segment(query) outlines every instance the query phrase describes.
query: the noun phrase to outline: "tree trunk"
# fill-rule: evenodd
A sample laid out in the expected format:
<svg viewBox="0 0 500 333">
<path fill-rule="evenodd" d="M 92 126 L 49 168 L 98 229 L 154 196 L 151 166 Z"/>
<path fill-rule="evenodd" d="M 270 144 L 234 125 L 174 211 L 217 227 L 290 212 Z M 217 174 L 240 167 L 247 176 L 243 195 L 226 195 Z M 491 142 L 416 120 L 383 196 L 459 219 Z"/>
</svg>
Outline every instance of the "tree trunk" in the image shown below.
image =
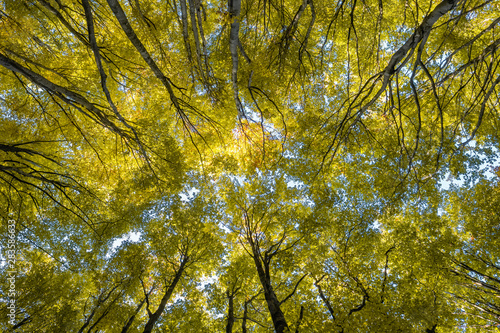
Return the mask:
<svg viewBox="0 0 500 333">
<path fill-rule="evenodd" d="M 150 315 L 149 319 L 145 326 L 143 333 L 151 333 L 156 323 L 165 309 L 166 305 L 172 294 L 183 273 L 186 264 L 188 260 L 188 257 L 184 257 L 182 260 L 178 270 L 177 271 L 174 278 L 171 283 L 168 287 L 157 309 L 154 313 Z"/>
<path fill-rule="evenodd" d="M 280 308 L 280 303 L 271 285 L 269 267 L 269 263 L 264 260 L 264 262 L 261 258 L 260 250 L 257 248 L 257 244 L 250 239 L 250 244 L 252 248 L 254 260 L 260 281 L 263 287 L 265 297 L 268 307 L 270 313 L 272 318 L 276 333 L 281 333 L 286 331 L 284 330 L 289 328 L 285 318 L 283 313 Z"/>
<path fill-rule="evenodd" d="M 231 54 L 232 62 L 232 69 L 231 76 L 233 88 L 233 95 L 239 116 L 244 118 L 244 112 L 243 107 L 239 98 L 238 81 L 237 75 L 238 69 L 238 50 L 240 19 L 239 15 L 241 10 L 241 0 L 228 0 L 228 9 L 231 19 L 230 35 L 229 44 Z"/>
<path fill-rule="evenodd" d="M 235 319 L 234 316 L 234 294 L 230 293 L 229 290 L 226 293 L 227 296 L 229 300 L 228 308 L 228 312 L 227 317 L 228 315 L 226 329 L 226 333 L 232 333 L 232 331 Z"/>
<path fill-rule="evenodd" d="M 319 292 L 320 296 L 328 310 L 331 315 L 332 319 L 335 320 L 335 316 L 334 311 L 328 299 L 324 294 L 322 289 L 318 282 L 317 284 L 315 284 Z"/>
</svg>

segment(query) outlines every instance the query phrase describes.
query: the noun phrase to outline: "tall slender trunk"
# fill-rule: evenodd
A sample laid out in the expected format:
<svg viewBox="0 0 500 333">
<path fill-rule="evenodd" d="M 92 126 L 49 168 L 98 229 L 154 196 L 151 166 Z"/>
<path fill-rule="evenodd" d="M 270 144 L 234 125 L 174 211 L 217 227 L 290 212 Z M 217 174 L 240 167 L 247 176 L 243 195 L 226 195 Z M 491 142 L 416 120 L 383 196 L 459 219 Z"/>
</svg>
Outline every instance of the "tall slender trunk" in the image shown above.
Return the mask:
<svg viewBox="0 0 500 333">
<path fill-rule="evenodd" d="M 146 300 L 146 296 L 138 305 L 135 310 L 131 317 L 129 318 L 127 322 L 124 326 L 121 332 L 122 333 L 127 333 L 133 322 L 136 316 L 139 312 L 143 306 Z M 152 289 L 151 290 L 152 292 Z"/>
<path fill-rule="evenodd" d="M 272 318 L 276 333 L 280 333 L 285 332 L 285 329 L 288 329 L 288 325 L 286 321 L 285 317 L 280 307 L 280 303 L 272 287 L 271 282 L 269 267 L 269 262 L 266 261 L 266 258 L 262 258 L 260 251 L 254 241 L 250 239 L 250 244 L 252 248 L 253 256 L 257 271 L 264 293 L 270 314 Z"/>
<path fill-rule="evenodd" d="M 232 21 L 231 23 L 229 44 L 232 61 L 232 68 L 231 77 L 233 88 L 233 92 L 234 98 L 238 113 L 239 117 L 244 117 L 243 107 L 239 98 L 238 81 L 237 75 L 238 69 L 238 54 L 239 34 L 240 22 L 241 0 L 228 0 L 228 10 Z"/>
<path fill-rule="evenodd" d="M 170 298 L 173 292 L 183 273 L 189 257 L 184 257 L 182 260 L 180 265 L 172 281 L 168 287 L 160 303 L 160 304 L 155 312 L 149 315 L 149 319 L 145 326 L 143 333 L 151 333 L 156 323 L 165 309 L 166 305 Z"/>
<path fill-rule="evenodd" d="M 329 312 L 333 320 L 335 320 L 335 316 L 334 311 L 327 297 L 325 296 L 323 291 L 319 283 L 314 284 L 317 288 L 320 295 L 320 297 L 323 301 Z"/>
<path fill-rule="evenodd" d="M 232 331 L 235 319 L 234 316 L 234 294 L 229 292 L 229 290 L 227 290 L 226 294 L 229 300 L 228 303 L 228 312 L 227 317 L 228 315 L 226 329 L 226 333 L 232 333 Z"/>
<path fill-rule="evenodd" d="M 245 301 L 244 304 L 244 310 L 242 322 L 242 333 L 247 333 L 247 329 L 246 325 L 248 313 L 248 302 Z"/>
</svg>

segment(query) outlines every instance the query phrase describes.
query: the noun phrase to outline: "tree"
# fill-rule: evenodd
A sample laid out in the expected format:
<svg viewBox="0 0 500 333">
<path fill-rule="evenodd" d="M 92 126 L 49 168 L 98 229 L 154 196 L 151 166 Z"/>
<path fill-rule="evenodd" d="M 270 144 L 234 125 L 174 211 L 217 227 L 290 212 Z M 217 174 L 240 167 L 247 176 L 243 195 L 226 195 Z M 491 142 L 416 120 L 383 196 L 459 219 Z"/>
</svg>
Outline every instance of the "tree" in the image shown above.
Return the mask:
<svg viewBox="0 0 500 333">
<path fill-rule="evenodd" d="M 307 220 L 307 208 L 294 201 L 298 196 L 286 198 L 283 193 L 286 188 L 285 179 L 275 172 L 257 178 L 257 184 L 234 184 L 235 192 L 228 196 L 227 201 L 230 206 L 229 212 L 232 220 L 229 227 L 237 232 L 242 247 L 252 259 L 267 305 L 276 332 L 284 332 L 290 329 L 282 309 L 283 304 L 291 298 L 307 274 L 297 277 L 300 267 L 289 254 L 294 247 L 298 246 L 304 236 L 298 225 L 307 230 L 309 226 L 302 220 Z M 287 295 L 278 297 L 275 285 L 279 282 L 272 282 L 273 276 L 278 277 L 283 276 L 283 272 L 286 280 L 294 279 L 296 282 Z M 289 196 L 294 192 L 288 191 Z M 273 270 L 283 271 L 278 273 Z"/>
<path fill-rule="evenodd" d="M 214 1 L 26 0 L 4 2 L 0 9 L 0 203 L 2 224 L 1 304 L 15 303 L 14 320 L 9 322 L 9 308 L 0 308 L 1 331 L 150 332 L 158 331 L 229 332 L 434 332 L 493 331 L 499 327 L 498 170 L 487 173 L 485 169 L 498 166 L 500 61 L 498 31 L 500 8 L 496 1 L 446 0 L 432 2 L 387 0 L 373 1 Z"/>
</svg>

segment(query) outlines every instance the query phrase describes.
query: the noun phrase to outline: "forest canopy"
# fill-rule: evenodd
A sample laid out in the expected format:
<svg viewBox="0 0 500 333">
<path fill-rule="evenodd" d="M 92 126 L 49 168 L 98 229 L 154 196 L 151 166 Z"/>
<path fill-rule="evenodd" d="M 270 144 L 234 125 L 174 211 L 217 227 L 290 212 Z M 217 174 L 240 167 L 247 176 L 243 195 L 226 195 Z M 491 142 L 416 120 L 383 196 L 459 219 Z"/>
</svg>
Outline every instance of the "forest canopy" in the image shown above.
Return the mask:
<svg viewBox="0 0 500 333">
<path fill-rule="evenodd" d="M 0 198 L 2 260 L 0 266 L 0 332 L 304 332 L 500 332 L 500 1 L 490 0 L 363 0 L 230 0 L 226 1 L 178 0 L 7 0 L 0 3 Z"/>
</svg>

